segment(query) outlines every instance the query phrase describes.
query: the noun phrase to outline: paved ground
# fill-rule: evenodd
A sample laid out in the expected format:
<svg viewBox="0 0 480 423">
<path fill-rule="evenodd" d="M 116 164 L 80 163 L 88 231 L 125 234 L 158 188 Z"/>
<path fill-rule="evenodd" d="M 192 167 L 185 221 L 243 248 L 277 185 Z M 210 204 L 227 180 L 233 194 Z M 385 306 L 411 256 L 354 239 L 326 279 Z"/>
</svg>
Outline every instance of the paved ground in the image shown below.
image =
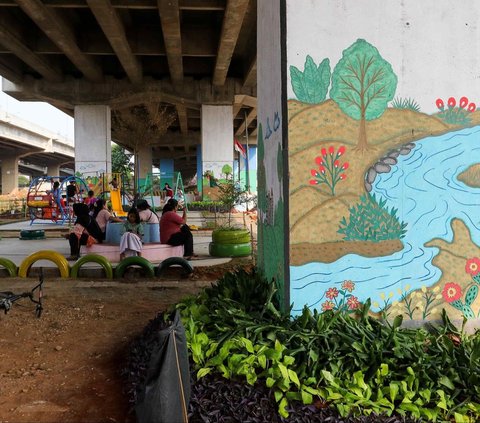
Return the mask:
<svg viewBox="0 0 480 423">
<path fill-rule="evenodd" d="M 53 250 L 58 252 L 63 255 L 68 256 L 70 252 L 68 242 L 62 235 L 69 231 L 68 224 L 63 225 L 50 223 L 46 222 L 36 223 L 30 226 L 30 221 L 26 221 L 0 225 L 0 257 L 6 258 L 18 265 L 29 255 L 40 250 Z M 211 232 L 207 231 L 194 232 L 194 252 L 199 255 L 198 259 L 190 263 L 195 267 L 214 266 L 223 264 L 229 262 L 231 258 L 215 258 L 208 255 L 208 247 L 211 240 Z M 39 229 L 45 230 L 46 239 L 36 240 L 19 240 L 20 230 Z M 33 268 L 43 267 L 45 269 L 56 269 L 55 264 L 47 260 L 41 260 L 34 263 Z M 97 269 L 101 272 L 101 267 L 93 263 L 88 263 L 84 266 L 89 269 Z"/>
</svg>

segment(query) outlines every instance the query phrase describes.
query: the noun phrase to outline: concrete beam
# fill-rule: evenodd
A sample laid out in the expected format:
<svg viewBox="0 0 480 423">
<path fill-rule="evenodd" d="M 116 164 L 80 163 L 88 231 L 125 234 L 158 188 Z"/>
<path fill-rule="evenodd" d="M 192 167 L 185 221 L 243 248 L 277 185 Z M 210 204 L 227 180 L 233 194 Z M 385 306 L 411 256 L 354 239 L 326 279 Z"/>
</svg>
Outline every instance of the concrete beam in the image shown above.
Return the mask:
<svg viewBox="0 0 480 423">
<path fill-rule="evenodd" d="M 256 55 L 255 57 L 249 65 L 249 66 L 244 79 L 243 84 L 244 87 L 251 87 L 256 86 L 257 82 L 257 60 Z"/>
<path fill-rule="evenodd" d="M 62 74 L 55 69 L 46 59 L 35 54 L 17 34 L 14 28 L 8 20 L 3 17 L 0 20 L 0 36 L 1 44 L 5 47 L 12 53 L 49 81 L 54 82 L 62 81 L 63 77 Z"/>
<path fill-rule="evenodd" d="M 158 5 L 163 35 L 171 79 L 174 84 L 180 84 L 183 79 L 182 41 L 180 27 L 180 21 L 179 4 L 178 0 L 158 0 Z"/>
<path fill-rule="evenodd" d="M 52 8 L 48 8 L 41 0 L 17 0 L 16 2 L 22 9 L 35 23 L 57 46 L 82 73 L 89 80 L 98 82 L 103 79 L 102 71 L 92 58 L 84 55 L 76 43 L 75 37 L 70 26 L 66 24 L 62 18 Z"/>
<path fill-rule="evenodd" d="M 67 109 L 71 109 L 76 105 L 86 105 L 103 104 L 108 105 L 114 109 L 119 109 L 147 103 L 162 102 L 173 104 L 181 104 L 190 109 L 200 109 L 202 104 L 219 105 L 233 105 L 235 94 L 244 92 L 247 96 L 244 104 L 256 106 L 255 89 L 243 89 L 241 81 L 234 79 L 227 79 L 224 85 L 215 88 L 209 79 L 195 80 L 191 79 L 185 80 L 181 86 L 175 86 L 169 81 L 144 78 L 144 82 L 139 85 L 133 85 L 127 80 L 119 80 L 109 77 L 104 83 L 98 84 L 91 83 L 83 79 L 68 78 L 63 83 L 50 83 L 46 81 L 28 78 L 20 86 L 7 80 L 3 80 L 3 91 L 13 97 L 23 101 L 44 101 L 56 104 Z"/>
<path fill-rule="evenodd" d="M 128 42 L 123 24 L 116 10 L 114 9 L 109 0 L 86 0 L 89 6 L 116 54 L 125 71 L 132 83 L 136 84 L 140 84 L 142 80 L 142 69 L 138 60 L 133 54 Z"/>
<path fill-rule="evenodd" d="M 235 133 L 236 136 L 244 135 L 246 127 L 248 128 L 248 127 L 253 120 L 257 117 L 257 109 L 253 108 L 247 115 L 244 119 L 244 120 Z"/>
<path fill-rule="evenodd" d="M 213 85 L 218 86 L 223 85 L 226 79 L 231 60 L 240 32 L 245 14 L 248 7 L 249 0 L 227 0 L 227 7 L 225 11 L 220 40 L 213 78 Z"/>
</svg>

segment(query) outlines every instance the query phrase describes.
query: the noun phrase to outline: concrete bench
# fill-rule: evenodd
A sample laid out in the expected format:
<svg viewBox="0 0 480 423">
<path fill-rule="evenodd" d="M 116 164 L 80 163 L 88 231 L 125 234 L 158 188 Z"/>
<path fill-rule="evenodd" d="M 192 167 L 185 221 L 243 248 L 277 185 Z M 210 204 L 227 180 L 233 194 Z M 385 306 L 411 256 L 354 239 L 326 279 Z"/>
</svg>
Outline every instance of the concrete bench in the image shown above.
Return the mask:
<svg viewBox="0 0 480 423">
<path fill-rule="evenodd" d="M 147 243 L 143 245 L 142 256 L 143 257 L 151 262 L 160 262 L 170 257 L 183 257 L 184 251 L 183 245 L 181 246 L 171 246 L 167 244 L 155 243 Z M 90 247 L 82 246 L 81 249 L 81 255 L 90 254 L 97 254 L 102 256 L 111 262 L 117 263 L 120 262 L 120 248 L 118 244 L 103 243 L 101 244 L 95 244 Z"/>
</svg>

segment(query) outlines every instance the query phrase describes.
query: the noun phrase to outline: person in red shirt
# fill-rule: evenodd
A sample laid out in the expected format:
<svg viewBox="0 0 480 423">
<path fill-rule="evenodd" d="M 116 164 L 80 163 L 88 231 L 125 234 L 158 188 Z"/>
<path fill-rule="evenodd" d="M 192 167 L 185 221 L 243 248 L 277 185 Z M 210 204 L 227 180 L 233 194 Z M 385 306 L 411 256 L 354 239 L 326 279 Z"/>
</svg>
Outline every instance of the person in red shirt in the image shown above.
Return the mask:
<svg viewBox="0 0 480 423">
<path fill-rule="evenodd" d="M 187 219 L 186 209 L 184 207 L 182 218 L 177 214 L 178 206 L 178 201 L 174 199 L 170 199 L 164 207 L 160 221 L 160 237 L 161 243 L 174 246 L 183 245 L 184 247 L 184 258 L 190 261 L 193 257 L 197 257 L 193 251 L 193 236 L 190 229 L 186 223 Z"/>
</svg>

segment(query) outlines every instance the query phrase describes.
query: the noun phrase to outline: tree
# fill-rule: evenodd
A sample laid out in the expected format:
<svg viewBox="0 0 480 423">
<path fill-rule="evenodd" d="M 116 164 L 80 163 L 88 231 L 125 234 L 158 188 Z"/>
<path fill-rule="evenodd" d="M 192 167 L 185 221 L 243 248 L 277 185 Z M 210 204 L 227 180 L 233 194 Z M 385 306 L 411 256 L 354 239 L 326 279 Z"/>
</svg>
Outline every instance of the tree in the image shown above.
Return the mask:
<svg viewBox="0 0 480 423">
<path fill-rule="evenodd" d="M 119 110 L 112 112 L 112 133 L 116 139 L 132 147 L 134 155 L 134 191 L 137 192 L 138 169 L 138 152 L 141 147 L 150 146 L 160 141 L 162 135 L 166 133 L 171 124 L 176 120 L 176 113 L 169 112 L 168 108 L 157 103 L 138 105 L 128 109 Z"/>
<path fill-rule="evenodd" d="M 376 48 L 363 39 L 359 39 L 345 50 L 342 57 L 335 67 L 332 77 L 332 88 L 329 95 L 339 106 L 344 113 L 356 120 L 360 120 L 359 136 L 357 145 L 357 149 L 365 151 L 368 147 L 366 129 L 366 121 L 379 118 L 384 112 L 389 102 L 393 99 L 397 84 L 397 78 L 388 62 L 383 59 Z"/>
<path fill-rule="evenodd" d="M 112 147 L 111 155 L 112 159 L 112 173 L 119 173 L 129 179 L 132 171 L 133 170 L 132 165 L 130 161 L 130 157 L 126 154 L 124 148 L 123 148 L 115 143 Z"/>
</svg>

